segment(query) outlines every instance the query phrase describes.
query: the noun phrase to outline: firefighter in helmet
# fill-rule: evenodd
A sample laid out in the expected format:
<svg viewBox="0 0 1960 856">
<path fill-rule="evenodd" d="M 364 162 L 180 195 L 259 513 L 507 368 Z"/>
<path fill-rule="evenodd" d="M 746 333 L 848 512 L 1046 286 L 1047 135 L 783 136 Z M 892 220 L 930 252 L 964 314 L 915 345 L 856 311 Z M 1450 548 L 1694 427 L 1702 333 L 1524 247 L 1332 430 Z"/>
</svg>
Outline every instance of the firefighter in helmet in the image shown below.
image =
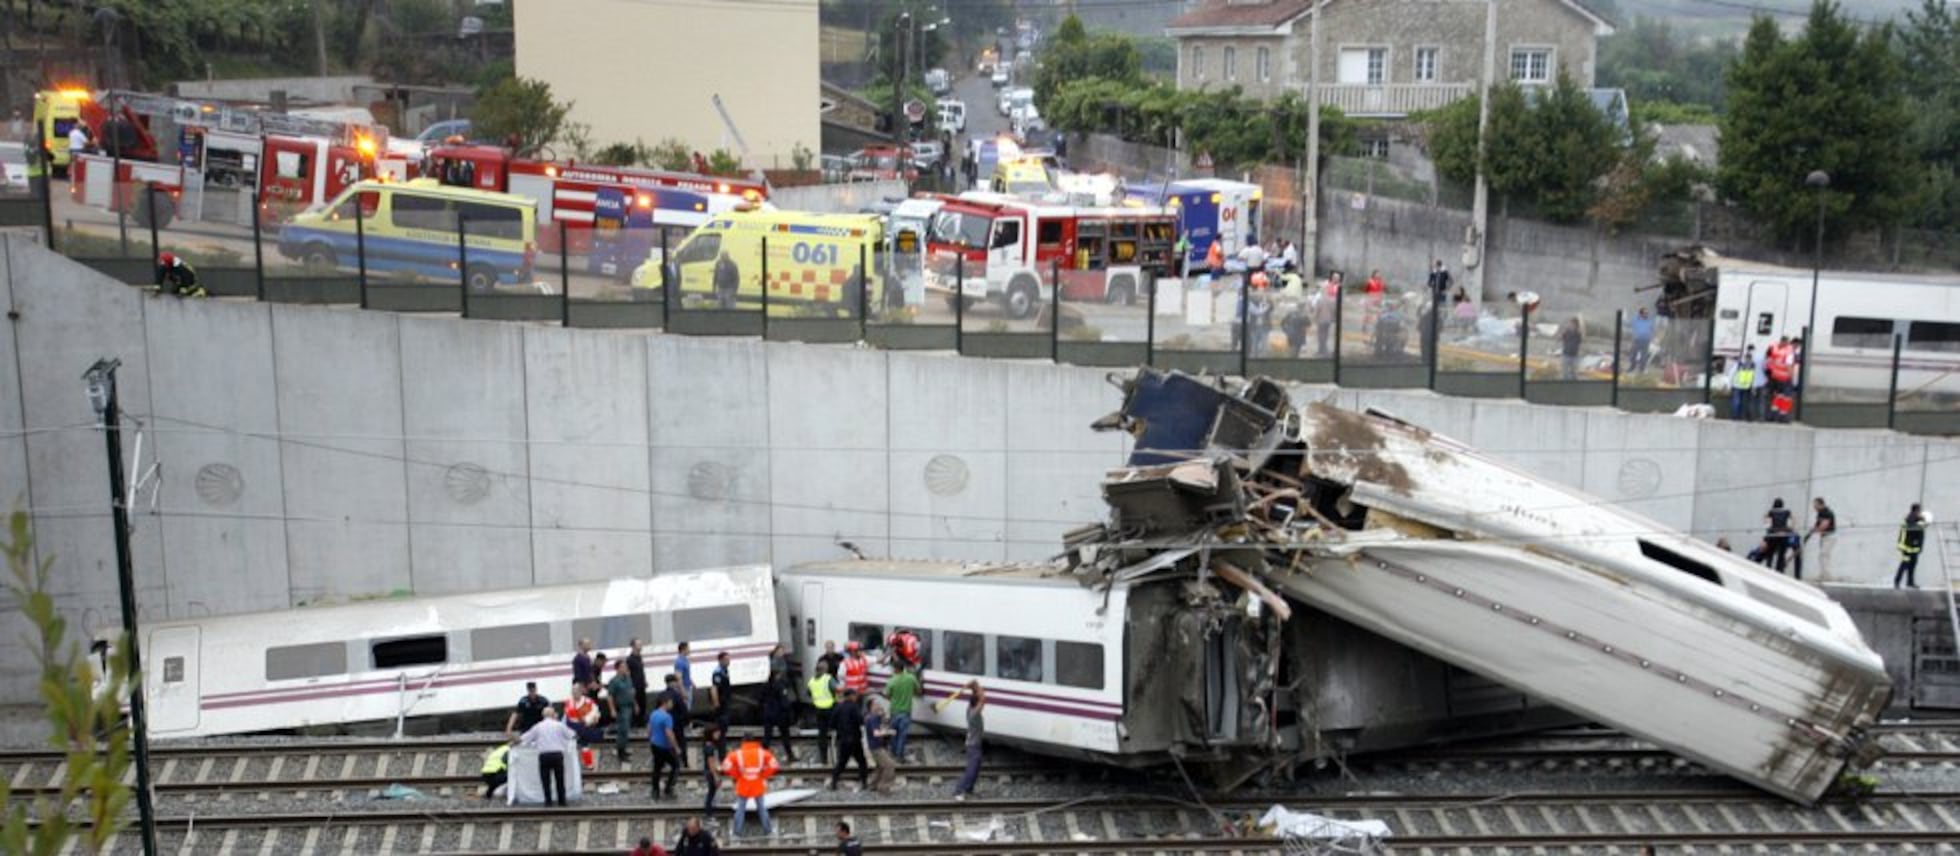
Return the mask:
<svg viewBox="0 0 1960 856">
<path fill-rule="evenodd" d="M 206 291 L 199 283 L 195 270 L 182 258 L 172 253 L 166 252 L 159 255 L 157 265 L 157 281 L 159 288 L 163 293 L 192 297 L 206 297 Z"/>
</svg>

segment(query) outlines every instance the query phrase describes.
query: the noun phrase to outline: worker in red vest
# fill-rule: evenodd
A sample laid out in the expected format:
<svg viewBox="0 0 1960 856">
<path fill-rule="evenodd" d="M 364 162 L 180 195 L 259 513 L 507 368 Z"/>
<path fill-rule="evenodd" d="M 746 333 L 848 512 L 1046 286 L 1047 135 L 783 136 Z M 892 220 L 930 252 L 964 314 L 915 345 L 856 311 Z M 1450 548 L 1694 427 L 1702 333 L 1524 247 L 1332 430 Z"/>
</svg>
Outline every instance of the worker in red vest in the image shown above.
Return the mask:
<svg viewBox="0 0 1960 856">
<path fill-rule="evenodd" d="M 869 691 L 869 660 L 862 652 L 860 643 L 852 641 L 847 644 L 847 654 L 842 664 L 842 681 L 845 689 L 857 691 L 861 696 Z"/>
<path fill-rule="evenodd" d="M 901 627 L 893 632 L 887 641 L 887 660 L 891 663 L 901 662 L 913 668 L 920 666 L 919 657 L 920 640 L 911 630 Z"/>
<path fill-rule="evenodd" d="M 773 834 L 773 827 L 769 818 L 765 796 L 767 789 L 766 780 L 780 772 L 775 755 L 753 740 L 748 740 L 724 759 L 722 767 L 723 774 L 735 780 L 736 799 L 734 809 L 733 835 L 739 837 L 744 826 L 748 805 L 753 801 L 765 834 Z"/>
<path fill-rule="evenodd" d="M 1771 420 L 1784 421 L 1791 410 L 1796 348 L 1787 335 L 1768 348 L 1765 355 L 1764 370 L 1770 382 L 1771 410 Z"/>
</svg>

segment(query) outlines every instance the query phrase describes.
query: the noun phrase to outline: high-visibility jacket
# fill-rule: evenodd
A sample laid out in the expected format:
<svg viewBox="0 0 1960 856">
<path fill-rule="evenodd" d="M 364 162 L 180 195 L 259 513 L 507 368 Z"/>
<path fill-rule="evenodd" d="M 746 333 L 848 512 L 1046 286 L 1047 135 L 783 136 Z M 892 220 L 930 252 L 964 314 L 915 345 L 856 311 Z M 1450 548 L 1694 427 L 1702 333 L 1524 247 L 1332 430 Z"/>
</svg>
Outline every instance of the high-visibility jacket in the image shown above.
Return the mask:
<svg viewBox="0 0 1960 856">
<path fill-rule="evenodd" d="M 810 679 L 807 684 L 810 694 L 813 706 L 820 710 L 826 710 L 834 706 L 834 697 L 832 691 L 832 678 L 827 674 L 821 674 Z"/>
<path fill-rule="evenodd" d="M 919 638 L 907 630 L 893 634 L 888 641 L 891 650 L 896 657 L 910 664 L 917 664 L 919 653 Z"/>
<path fill-rule="evenodd" d="M 845 687 L 857 691 L 861 694 L 869 690 L 869 660 L 861 654 L 855 654 L 846 658 L 842 665 L 843 676 L 842 681 Z"/>
<path fill-rule="evenodd" d="M 1902 555 L 1915 555 L 1921 552 L 1923 548 L 1925 528 L 1924 518 L 1909 516 L 1899 530 L 1897 548 Z"/>
<path fill-rule="evenodd" d="M 481 769 L 483 774 L 492 774 L 503 771 L 507 768 L 507 757 L 510 745 L 507 743 L 499 745 L 487 754 Z"/>
<path fill-rule="evenodd" d="M 1794 347 L 1780 342 L 1768 348 L 1764 368 L 1770 379 L 1779 383 L 1787 383 L 1792 380 L 1793 370 Z"/>
<path fill-rule="evenodd" d="M 722 766 L 722 773 L 735 780 L 736 796 L 743 798 L 761 798 L 766 791 L 766 780 L 779 772 L 779 766 L 773 753 L 763 748 L 754 740 L 743 742 L 738 750 L 725 757 Z"/>
</svg>

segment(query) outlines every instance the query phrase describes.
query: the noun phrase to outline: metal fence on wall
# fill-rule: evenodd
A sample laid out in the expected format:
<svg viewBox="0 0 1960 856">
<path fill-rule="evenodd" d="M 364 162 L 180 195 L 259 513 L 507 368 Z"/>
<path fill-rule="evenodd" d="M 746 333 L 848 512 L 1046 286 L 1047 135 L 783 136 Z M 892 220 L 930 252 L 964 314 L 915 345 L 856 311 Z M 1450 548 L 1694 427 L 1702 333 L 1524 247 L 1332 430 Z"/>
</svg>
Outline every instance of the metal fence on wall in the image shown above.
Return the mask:
<svg viewBox="0 0 1960 856">
<path fill-rule="evenodd" d="M 416 239 L 351 199 L 330 223 L 279 224 L 259 206 L 211 194 L 192 202 L 141 186 L 117 187 L 112 209 L 57 204 L 40 189 L 0 194 L 0 225 L 51 232 L 54 249 L 125 284 L 155 289 L 172 277 L 156 263 L 164 253 L 184 259 L 210 297 L 452 314 L 471 319 L 547 322 L 572 327 L 660 330 L 678 334 L 947 350 L 970 356 L 1043 359 L 1065 364 L 1119 367 L 1139 365 L 1377 388 L 1425 388 L 1456 396 L 1522 398 L 1531 402 L 1835 427 L 1886 427 L 1918 433 L 1960 434 L 1960 374 L 1905 350 L 1903 339 L 1858 344 L 1885 359 L 1845 361 L 1828 346 L 1813 366 L 1800 356 L 1787 379 L 1758 368 L 1747 390 L 1735 389 L 1738 373 L 1716 353 L 1712 319 L 1552 316 L 1510 304 L 1434 299 L 1425 291 L 1370 290 L 1358 281 L 1337 289 L 1274 270 L 1256 286 L 1245 271 L 1162 278 L 1132 268 L 1078 269 L 1055 259 L 1042 270 L 1001 271 L 955 259 L 950 265 L 871 246 L 819 252 L 800 249 L 779 236 L 734 237 L 705 255 L 678 228 L 600 231 L 542 223 L 529 252 L 510 222 L 465 210 L 440 222 L 417 223 Z"/>
</svg>

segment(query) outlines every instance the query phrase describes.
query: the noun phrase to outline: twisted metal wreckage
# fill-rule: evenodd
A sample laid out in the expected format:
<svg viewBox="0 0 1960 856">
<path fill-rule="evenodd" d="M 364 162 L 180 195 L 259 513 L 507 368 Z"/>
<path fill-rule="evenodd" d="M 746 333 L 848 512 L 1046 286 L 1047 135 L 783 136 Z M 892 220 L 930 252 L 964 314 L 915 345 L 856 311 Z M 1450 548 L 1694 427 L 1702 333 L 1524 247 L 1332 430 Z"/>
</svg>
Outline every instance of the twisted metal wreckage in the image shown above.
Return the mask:
<svg viewBox="0 0 1960 856">
<path fill-rule="evenodd" d="M 1219 763 L 1230 780 L 1332 754 L 1530 727 L 1576 716 L 1606 724 L 1798 803 L 1814 803 L 1849 765 L 1868 766 L 1881 752 L 1867 732 L 1891 691 L 1882 664 L 1840 607 L 1818 591 L 1615 507 L 1482 456 L 1462 444 L 1378 412 L 1356 413 L 1320 403 L 1295 406 L 1283 386 L 1263 378 L 1240 382 L 1145 370 L 1114 382 L 1124 392 L 1123 408 L 1093 425 L 1134 435 L 1134 454 L 1101 483 L 1111 517 L 1065 535 L 1069 571 L 1090 585 L 1130 587 L 1133 612 L 1159 616 L 1155 627 L 1133 626 L 1126 739 L 1161 745 L 1173 756 Z M 1441 696 L 1431 658 L 1455 668 Z M 1158 591 L 1164 610 L 1137 610 L 1138 597 Z M 1156 724 L 1133 713 L 1140 706 L 1164 711 Z"/>
</svg>

